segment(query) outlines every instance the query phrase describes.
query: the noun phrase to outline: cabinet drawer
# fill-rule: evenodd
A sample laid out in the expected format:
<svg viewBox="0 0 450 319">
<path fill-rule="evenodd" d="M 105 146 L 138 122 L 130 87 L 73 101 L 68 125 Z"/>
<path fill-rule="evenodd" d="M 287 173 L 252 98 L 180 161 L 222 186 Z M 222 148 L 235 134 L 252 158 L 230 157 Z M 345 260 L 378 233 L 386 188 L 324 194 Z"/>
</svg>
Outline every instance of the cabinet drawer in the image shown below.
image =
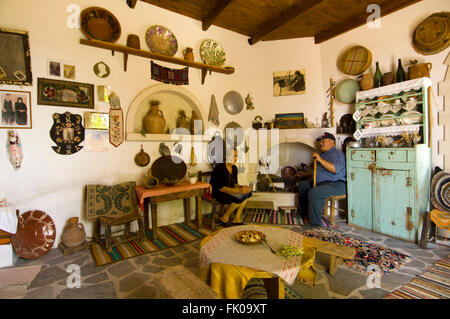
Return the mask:
<svg viewBox="0 0 450 319">
<path fill-rule="evenodd" d="M 352 150 L 351 153 L 351 159 L 357 161 L 375 161 L 375 151 L 363 150 Z"/>
<path fill-rule="evenodd" d="M 377 161 L 383 161 L 402 162 L 407 162 L 407 154 L 406 150 L 385 150 L 381 151 L 377 151 Z"/>
</svg>

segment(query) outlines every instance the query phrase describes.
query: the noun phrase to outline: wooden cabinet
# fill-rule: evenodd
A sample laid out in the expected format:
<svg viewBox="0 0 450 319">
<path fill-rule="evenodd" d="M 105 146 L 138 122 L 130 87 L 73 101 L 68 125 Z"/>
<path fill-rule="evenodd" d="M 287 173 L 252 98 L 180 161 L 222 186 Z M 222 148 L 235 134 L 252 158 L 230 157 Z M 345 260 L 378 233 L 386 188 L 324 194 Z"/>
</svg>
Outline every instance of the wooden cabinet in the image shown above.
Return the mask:
<svg viewBox="0 0 450 319">
<path fill-rule="evenodd" d="M 409 81 L 401 83 L 401 91 L 395 91 L 393 87 L 397 84 L 363 92 L 366 97 L 358 99 L 358 91 L 356 109 L 360 111 L 360 106 L 367 102 L 372 90 L 376 91 L 375 100 L 381 98 L 385 101 L 397 100 L 412 94 L 422 103 L 415 109 L 420 115 L 421 120 L 415 123 L 415 128 L 421 135 L 420 142 L 412 145 L 405 142 L 410 147 L 377 147 L 347 148 L 347 184 L 348 206 L 348 222 L 352 225 L 405 240 L 418 242 L 419 236 L 423 222 L 423 215 L 429 208 L 431 165 L 431 150 L 428 146 L 429 137 L 428 118 L 429 110 L 427 106 L 429 82 L 423 78 L 423 82 L 413 81 L 413 92 L 408 85 Z M 380 126 L 375 129 L 371 126 L 367 128 L 363 125 L 368 119 L 360 118 L 357 122 L 359 138 L 364 146 L 368 143 L 362 139 L 381 140 L 377 137 L 389 137 L 394 141 L 399 141 L 401 137 L 405 137 L 405 133 L 411 133 L 411 125 L 395 125 L 386 127 Z M 398 113 L 394 118 L 401 119 L 403 113 Z M 377 121 L 376 117 L 370 120 Z"/>
</svg>

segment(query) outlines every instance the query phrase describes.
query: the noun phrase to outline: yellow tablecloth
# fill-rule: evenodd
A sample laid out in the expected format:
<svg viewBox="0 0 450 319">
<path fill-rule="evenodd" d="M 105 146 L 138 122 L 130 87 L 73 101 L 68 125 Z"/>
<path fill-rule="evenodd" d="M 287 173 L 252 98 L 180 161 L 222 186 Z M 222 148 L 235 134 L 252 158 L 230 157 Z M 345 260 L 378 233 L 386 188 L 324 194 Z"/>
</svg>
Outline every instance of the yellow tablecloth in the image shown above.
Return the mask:
<svg viewBox="0 0 450 319">
<path fill-rule="evenodd" d="M 215 291 L 220 299 L 241 299 L 244 290 L 249 280 L 254 277 L 260 277 L 261 274 L 267 274 L 268 278 L 272 276 L 270 273 L 262 272 L 260 270 L 242 266 L 237 266 L 220 263 L 212 263 L 199 270 L 199 277 Z M 297 279 L 314 286 L 317 274 L 314 264 L 315 256 L 315 248 L 305 248 L 304 253 L 302 256 L 300 270 Z M 201 243 L 201 247 L 203 247 L 218 231 L 204 238 Z"/>
</svg>

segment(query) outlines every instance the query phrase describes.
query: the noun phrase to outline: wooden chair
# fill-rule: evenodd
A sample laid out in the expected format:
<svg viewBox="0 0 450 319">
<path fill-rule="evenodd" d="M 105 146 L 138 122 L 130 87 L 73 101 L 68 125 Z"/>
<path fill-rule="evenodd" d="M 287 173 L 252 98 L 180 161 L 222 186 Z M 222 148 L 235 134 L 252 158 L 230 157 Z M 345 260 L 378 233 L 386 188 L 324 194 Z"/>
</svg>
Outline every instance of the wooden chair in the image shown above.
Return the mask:
<svg viewBox="0 0 450 319">
<path fill-rule="evenodd" d="M 204 192 L 206 193 L 202 196 L 202 200 L 209 202 L 212 206 L 211 219 L 211 229 L 215 231 L 215 222 L 217 206 L 219 206 L 219 212 L 220 212 L 218 217 L 222 216 L 225 210 L 225 205 L 216 201 L 212 196 L 213 195 L 209 192 Z M 205 172 L 199 171 L 198 174 L 198 180 L 204 182 L 208 182 L 211 177 L 212 171 L 209 171 Z"/>
<path fill-rule="evenodd" d="M 127 204 L 131 205 L 131 213 L 115 216 L 98 216 L 94 221 L 94 241 L 100 245 L 109 253 L 112 251 L 112 247 L 116 246 L 122 243 L 137 239 L 143 240 L 145 237 L 144 225 L 142 216 L 140 215 L 136 192 L 134 191 L 135 198 L 131 198 Z M 113 243 L 112 238 L 112 232 L 111 230 L 112 226 L 118 226 L 121 225 L 125 225 L 125 239 Z M 139 230 L 137 234 L 130 233 L 130 223 L 137 220 Z M 90 196 L 95 196 L 95 190 L 87 185 L 86 190 L 86 199 Z M 102 224 L 105 230 L 105 241 L 101 240 L 101 228 Z M 129 185 L 133 184 L 135 189 L 135 183 L 133 182 Z M 114 199 L 112 199 L 113 203 Z"/>
<path fill-rule="evenodd" d="M 437 237 L 437 232 L 438 228 L 442 229 L 447 230 L 447 236 L 450 229 L 450 212 L 447 212 L 436 209 L 433 209 L 431 212 L 427 211 L 424 215 L 424 219 L 422 229 L 419 245 L 421 248 L 426 249 L 427 247 L 427 240 L 433 238 L 433 242 L 436 243 Z M 430 232 L 431 227 L 434 229 Z"/>
<path fill-rule="evenodd" d="M 323 211 L 323 215 L 327 216 L 328 214 L 328 210 L 330 207 L 330 214 L 329 221 L 331 226 L 335 226 L 335 212 L 336 210 L 346 212 L 347 210 L 339 208 L 336 208 L 336 202 L 340 200 L 343 200 L 347 198 L 346 194 L 342 195 L 333 196 L 335 195 L 333 195 L 326 199 Z"/>
</svg>

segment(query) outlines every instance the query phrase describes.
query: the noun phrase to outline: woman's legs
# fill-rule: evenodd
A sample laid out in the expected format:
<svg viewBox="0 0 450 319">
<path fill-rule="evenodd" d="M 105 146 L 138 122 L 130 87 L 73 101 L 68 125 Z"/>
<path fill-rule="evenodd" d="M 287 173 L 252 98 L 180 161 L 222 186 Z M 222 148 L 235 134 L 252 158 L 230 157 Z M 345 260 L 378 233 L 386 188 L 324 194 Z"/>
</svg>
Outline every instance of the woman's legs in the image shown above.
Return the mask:
<svg viewBox="0 0 450 319">
<path fill-rule="evenodd" d="M 239 207 L 240 204 L 238 203 L 231 203 L 227 209 L 224 214 L 220 219 L 223 223 L 227 223 L 229 220 L 230 215 L 232 214 L 235 209 Z"/>
<path fill-rule="evenodd" d="M 234 217 L 233 222 L 234 223 L 242 223 L 241 219 L 241 215 L 248 201 L 248 199 L 247 199 L 242 202 L 243 203 L 238 204 L 237 211 Z"/>
<path fill-rule="evenodd" d="M 231 214 L 236 210 L 236 213 L 233 219 L 233 223 L 241 223 L 241 215 L 247 203 L 248 199 L 247 199 L 240 203 L 231 203 L 224 214 L 220 219 L 223 223 L 227 223 L 229 220 Z"/>
</svg>

